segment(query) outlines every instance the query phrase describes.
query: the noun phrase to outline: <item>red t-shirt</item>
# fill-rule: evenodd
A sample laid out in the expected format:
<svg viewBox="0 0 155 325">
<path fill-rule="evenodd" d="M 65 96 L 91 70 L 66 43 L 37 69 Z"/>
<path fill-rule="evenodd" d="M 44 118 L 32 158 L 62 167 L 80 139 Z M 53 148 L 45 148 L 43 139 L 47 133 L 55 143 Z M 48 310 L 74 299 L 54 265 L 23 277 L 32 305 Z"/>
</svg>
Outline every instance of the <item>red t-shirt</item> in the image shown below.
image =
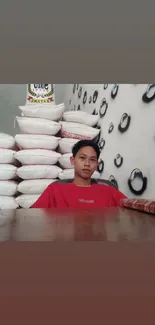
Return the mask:
<svg viewBox="0 0 155 325">
<path fill-rule="evenodd" d="M 87 187 L 78 186 L 73 183 L 52 183 L 47 188 L 35 203 L 30 208 L 38 208 L 42 209 L 47 208 L 58 208 L 62 209 L 69 208 L 73 209 L 76 208 L 99 208 L 115 206 L 120 206 L 120 200 L 126 197 L 125 195 L 113 187 L 102 184 L 92 184 L 91 186 Z"/>
</svg>

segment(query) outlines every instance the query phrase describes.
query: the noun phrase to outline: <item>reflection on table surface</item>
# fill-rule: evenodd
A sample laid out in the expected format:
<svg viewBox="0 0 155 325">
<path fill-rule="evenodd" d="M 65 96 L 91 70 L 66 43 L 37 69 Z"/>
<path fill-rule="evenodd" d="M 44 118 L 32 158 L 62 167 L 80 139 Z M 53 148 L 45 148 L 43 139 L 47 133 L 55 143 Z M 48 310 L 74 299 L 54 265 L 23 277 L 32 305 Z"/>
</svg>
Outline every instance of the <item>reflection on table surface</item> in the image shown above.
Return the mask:
<svg viewBox="0 0 155 325">
<path fill-rule="evenodd" d="M 132 210 L 120 208 L 106 208 L 108 209 L 86 211 L 80 210 L 69 210 L 35 209 L 0 210 L 0 241 L 10 240 L 17 241 L 52 241 L 56 240 L 73 241 L 122 241 L 126 240 L 131 241 L 131 240 L 138 241 L 155 241 L 155 220 L 154 216 Z"/>
</svg>

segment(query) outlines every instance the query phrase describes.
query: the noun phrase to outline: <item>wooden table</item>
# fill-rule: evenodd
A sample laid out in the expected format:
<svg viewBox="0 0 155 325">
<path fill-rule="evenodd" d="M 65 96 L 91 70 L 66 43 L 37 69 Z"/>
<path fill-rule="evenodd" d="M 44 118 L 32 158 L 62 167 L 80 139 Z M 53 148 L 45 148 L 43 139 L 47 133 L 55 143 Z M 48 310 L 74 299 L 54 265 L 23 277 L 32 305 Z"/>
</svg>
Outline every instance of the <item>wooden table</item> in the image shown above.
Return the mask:
<svg viewBox="0 0 155 325">
<path fill-rule="evenodd" d="M 111 208 L 110 209 L 85 211 L 78 210 L 72 211 L 65 210 L 39 209 L 21 209 L 12 211 L 8 210 L 5 210 L 0 213 L 0 241 L 10 240 L 13 241 L 78 241 L 133 241 L 155 241 L 155 216 L 127 209 Z"/>
<path fill-rule="evenodd" d="M 1 325 L 10 324 L 23 325 L 30 324 L 37 325 L 80 324 L 85 325 L 112 324 L 127 325 L 125 324 L 148 325 L 155 323 L 155 220 L 154 216 L 137 212 L 132 210 L 112 208 L 101 211 L 97 210 L 89 212 L 28 209 L 21 209 L 14 211 L 4 211 L 0 216 L 0 308 Z"/>
</svg>

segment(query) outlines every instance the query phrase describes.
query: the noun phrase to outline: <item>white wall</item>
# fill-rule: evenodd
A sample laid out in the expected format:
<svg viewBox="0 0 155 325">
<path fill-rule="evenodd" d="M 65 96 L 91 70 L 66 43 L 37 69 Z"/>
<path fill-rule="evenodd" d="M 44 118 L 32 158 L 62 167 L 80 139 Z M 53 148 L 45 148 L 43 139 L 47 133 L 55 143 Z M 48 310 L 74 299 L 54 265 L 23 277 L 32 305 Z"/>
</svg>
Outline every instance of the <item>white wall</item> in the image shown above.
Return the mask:
<svg viewBox="0 0 155 325">
<path fill-rule="evenodd" d="M 65 88 L 66 85 L 64 84 L 56 84 L 55 87 L 55 98 L 56 104 L 60 104 L 60 103 L 64 102 Z"/>
<path fill-rule="evenodd" d="M 8 133 L 9 134 L 13 135 L 18 132 L 18 128 L 16 123 L 16 127 L 14 129 L 14 122 L 15 116 L 19 114 L 19 111 L 18 106 L 21 105 L 25 105 L 26 95 L 26 85 L 24 84 L 14 84 L 16 85 L 8 84 L 1 84 L 0 87 L 0 132 Z"/>
<path fill-rule="evenodd" d="M 141 197 L 146 198 L 155 199 L 155 138 L 154 140 L 155 132 L 155 100 L 148 104 L 143 103 L 142 96 L 148 85 L 120 84 L 119 87 L 118 93 L 115 99 L 111 99 L 111 91 L 113 87 L 113 84 L 109 84 L 106 90 L 102 89 L 104 85 L 89 85 L 83 84 L 82 87 L 82 97 L 78 99 L 78 89 L 73 95 L 73 85 L 66 86 L 65 93 L 65 102 L 68 110 L 76 106 L 81 104 L 81 110 L 85 110 L 91 114 L 95 108 L 99 110 L 100 105 L 102 98 L 106 98 L 108 105 L 108 109 L 106 115 L 98 122 L 101 126 L 101 137 L 105 138 L 106 144 L 101 154 L 101 157 L 104 161 L 105 165 L 102 177 L 108 179 L 111 174 L 113 174 L 117 180 L 119 185 L 119 189 L 129 197 L 135 197 L 129 190 L 127 182 L 131 172 L 135 168 L 139 168 L 148 179 L 148 184 L 146 190 Z M 123 134 L 120 133 L 117 128 L 121 117 L 125 112 L 131 115 L 131 123 L 129 129 Z M 118 153 L 119 153 L 123 156 L 124 162 L 120 168 L 116 168 L 113 161 Z M 93 95 L 94 89 L 99 92 L 98 98 L 96 104 L 88 104 L 89 95 Z M 82 105 L 83 94 L 86 89 L 88 96 L 86 105 Z M 110 135 L 108 132 L 110 122 L 114 122 L 114 130 Z M 137 189 L 141 187 L 141 181 L 138 185 L 137 179 L 133 184 Z"/>
</svg>

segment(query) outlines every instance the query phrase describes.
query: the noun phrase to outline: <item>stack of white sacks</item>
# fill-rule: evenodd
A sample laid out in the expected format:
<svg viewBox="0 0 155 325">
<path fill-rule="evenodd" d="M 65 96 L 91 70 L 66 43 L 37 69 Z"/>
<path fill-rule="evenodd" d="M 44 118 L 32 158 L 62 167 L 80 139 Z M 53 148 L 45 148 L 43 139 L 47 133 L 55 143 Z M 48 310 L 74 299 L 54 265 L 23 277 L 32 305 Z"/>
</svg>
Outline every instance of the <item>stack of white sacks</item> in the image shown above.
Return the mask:
<svg viewBox="0 0 155 325">
<path fill-rule="evenodd" d="M 11 135 L 3 133 L 0 133 L 0 209 L 15 209 L 19 206 L 18 205 L 15 199 L 15 195 L 17 194 L 17 189 L 18 185 L 17 180 L 17 170 L 15 156 L 15 139 Z"/>
<path fill-rule="evenodd" d="M 63 113 L 61 125 L 61 137 L 62 137 L 59 141 L 59 148 L 58 146 L 59 151 L 62 155 L 60 159 L 59 160 L 60 165 L 63 169 L 63 171 L 59 174 L 59 178 L 62 180 L 72 178 L 74 177 L 74 169 L 70 161 L 70 157 L 72 156 L 72 149 L 73 145 L 77 143 L 80 140 L 85 139 L 89 139 L 91 140 L 97 137 L 100 131 L 100 130 L 94 127 L 97 123 L 99 119 L 99 115 L 92 115 L 88 113 L 81 111 L 68 111 Z M 92 176 L 94 178 L 99 178 L 100 174 L 96 171 Z"/>
<path fill-rule="evenodd" d="M 56 165 L 62 154 L 56 152 L 60 138 L 57 136 L 61 128 L 60 120 L 65 107 L 64 104 L 57 105 L 53 104 L 43 104 L 31 105 L 30 104 L 19 107 L 22 113 L 20 117 L 16 117 L 17 122 L 21 133 L 16 135 L 15 138 L 16 144 L 20 150 L 16 153 L 15 157 L 23 166 L 17 169 L 17 174 L 22 180 L 18 186 L 18 192 L 20 193 L 16 199 L 18 205 L 23 208 L 29 208 L 39 197 L 48 185 L 55 181 L 62 170 L 59 166 Z"/>
<path fill-rule="evenodd" d="M 93 115 L 80 111 L 69 111 L 65 112 L 65 105 L 63 104 L 57 105 L 43 104 L 31 105 L 29 104 L 24 106 L 19 107 L 22 113 L 20 117 L 16 117 L 19 128 L 21 133 L 16 135 L 15 138 L 16 144 L 20 150 L 16 152 L 15 157 L 23 166 L 17 169 L 17 174 L 22 180 L 18 186 L 18 190 L 19 194 L 16 199 L 18 205 L 23 208 L 29 208 L 40 196 L 48 185 L 58 179 L 63 180 L 74 177 L 74 170 L 71 164 L 70 159 L 73 145 L 81 139 L 93 139 L 99 134 L 100 130 L 94 127 L 98 123 L 99 115 Z M 100 174 L 96 171 L 93 175 L 94 178 L 99 178 Z"/>
</svg>

